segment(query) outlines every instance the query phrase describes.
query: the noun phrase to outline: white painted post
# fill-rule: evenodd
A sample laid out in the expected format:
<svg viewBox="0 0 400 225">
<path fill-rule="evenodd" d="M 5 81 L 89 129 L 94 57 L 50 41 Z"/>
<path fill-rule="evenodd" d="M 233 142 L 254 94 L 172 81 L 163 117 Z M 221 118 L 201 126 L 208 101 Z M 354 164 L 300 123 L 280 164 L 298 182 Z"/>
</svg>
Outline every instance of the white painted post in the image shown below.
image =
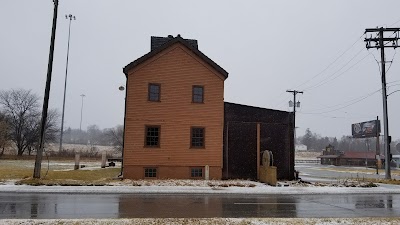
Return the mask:
<svg viewBox="0 0 400 225">
<path fill-rule="evenodd" d="M 78 170 L 79 169 L 80 159 L 80 154 L 79 153 L 75 153 L 75 163 L 74 170 Z"/>
<path fill-rule="evenodd" d="M 207 164 L 205 167 L 205 180 L 209 180 L 209 167 Z"/>
<path fill-rule="evenodd" d="M 103 151 L 102 153 L 102 157 L 101 168 L 105 168 L 106 166 L 106 151 Z"/>
</svg>

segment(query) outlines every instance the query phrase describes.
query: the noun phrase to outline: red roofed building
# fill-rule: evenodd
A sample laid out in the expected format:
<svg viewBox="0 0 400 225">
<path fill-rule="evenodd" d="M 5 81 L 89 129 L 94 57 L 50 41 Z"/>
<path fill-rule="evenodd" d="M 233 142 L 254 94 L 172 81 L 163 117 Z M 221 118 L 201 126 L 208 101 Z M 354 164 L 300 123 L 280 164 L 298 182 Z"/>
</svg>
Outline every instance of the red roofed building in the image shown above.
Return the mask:
<svg viewBox="0 0 400 225">
<path fill-rule="evenodd" d="M 316 157 L 321 159 L 321 164 L 324 165 L 348 166 L 376 166 L 376 153 L 373 151 L 367 151 L 369 152 L 363 151 L 344 151 L 346 152 L 340 151 L 329 152 L 332 154 L 326 154 Z M 380 159 L 384 159 L 384 155 L 380 155 Z"/>
</svg>

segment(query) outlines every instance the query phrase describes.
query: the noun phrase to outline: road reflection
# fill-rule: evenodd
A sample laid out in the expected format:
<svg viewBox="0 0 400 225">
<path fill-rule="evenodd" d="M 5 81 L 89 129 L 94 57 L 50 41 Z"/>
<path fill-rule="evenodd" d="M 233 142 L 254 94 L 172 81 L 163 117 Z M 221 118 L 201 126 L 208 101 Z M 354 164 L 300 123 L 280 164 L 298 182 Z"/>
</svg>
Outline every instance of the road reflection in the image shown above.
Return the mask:
<svg viewBox="0 0 400 225">
<path fill-rule="evenodd" d="M 400 202 L 400 195 L 385 194 L 381 195 L 353 195 L 349 194 L 337 195 L 250 195 L 228 194 L 201 195 L 181 194 L 96 194 L 33 194 L 11 193 L 0 193 L 0 219 L 22 218 L 27 219 L 63 218 L 67 219 L 74 218 L 174 218 L 210 218 L 215 217 L 234 218 L 239 217 L 243 218 L 250 217 L 288 217 L 292 218 L 299 217 L 341 217 L 345 218 L 356 217 L 387 217 L 400 216 L 400 205 L 395 203 Z"/>
<path fill-rule="evenodd" d="M 212 196 L 196 195 L 192 196 L 184 195 L 166 195 L 162 196 L 156 195 L 149 195 L 139 198 L 134 197 L 130 198 L 126 196 L 121 196 L 119 200 L 119 217 L 125 218 L 130 217 L 144 218 L 156 216 L 162 218 L 168 218 L 172 217 L 185 218 L 183 217 L 192 218 L 227 217 L 231 218 L 238 217 L 296 217 L 296 199 L 282 200 L 276 196 L 266 197 L 262 196 L 256 197 L 230 196 L 210 195 Z"/>
<path fill-rule="evenodd" d="M 368 199 L 360 199 L 356 202 L 355 207 L 356 209 L 360 209 L 379 208 L 383 208 L 392 209 L 393 207 L 393 203 L 392 196 L 369 196 Z"/>
</svg>

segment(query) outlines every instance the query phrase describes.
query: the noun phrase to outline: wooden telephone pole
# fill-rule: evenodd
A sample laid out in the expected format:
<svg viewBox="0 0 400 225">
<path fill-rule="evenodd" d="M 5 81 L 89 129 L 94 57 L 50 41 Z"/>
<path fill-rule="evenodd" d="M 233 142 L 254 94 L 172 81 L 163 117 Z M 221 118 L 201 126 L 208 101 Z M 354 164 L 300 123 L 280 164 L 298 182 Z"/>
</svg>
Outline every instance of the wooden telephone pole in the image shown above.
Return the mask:
<svg viewBox="0 0 400 225">
<path fill-rule="evenodd" d="M 395 48 L 399 47 L 398 42 L 400 38 L 399 34 L 400 28 L 385 28 L 382 27 L 378 28 L 374 28 L 366 29 L 365 32 L 366 36 L 365 40 L 367 49 L 374 48 L 381 50 L 381 77 L 382 87 L 383 109 L 384 133 L 384 139 L 385 161 L 385 179 L 391 179 L 390 165 L 391 155 L 390 150 L 391 136 L 389 136 L 388 120 L 387 99 L 386 80 L 385 57 L 384 48 Z M 371 36 L 368 39 L 368 34 Z"/>
<path fill-rule="evenodd" d="M 43 150 L 43 146 L 45 141 L 45 126 L 47 121 L 47 117 L 49 97 L 51 80 L 53 64 L 54 47 L 56 30 L 57 21 L 58 5 L 58 0 L 53 0 L 54 5 L 53 22 L 52 28 L 50 48 L 48 66 L 46 83 L 45 90 L 44 100 L 43 105 L 41 122 L 40 135 L 39 147 L 37 151 L 37 155 L 36 155 L 34 171 L 33 178 L 40 178 L 41 166 Z"/>
<path fill-rule="evenodd" d="M 293 143 L 293 151 L 295 151 L 296 135 L 296 130 L 295 119 L 296 111 L 296 107 L 300 107 L 300 102 L 297 103 L 296 100 L 296 96 L 298 93 L 303 94 L 303 91 L 293 90 L 287 90 L 286 92 L 294 93 L 293 94 L 294 99 L 293 102 L 293 138 L 294 136 Z M 289 104 L 291 107 L 290 101 Z"/>
</svg>

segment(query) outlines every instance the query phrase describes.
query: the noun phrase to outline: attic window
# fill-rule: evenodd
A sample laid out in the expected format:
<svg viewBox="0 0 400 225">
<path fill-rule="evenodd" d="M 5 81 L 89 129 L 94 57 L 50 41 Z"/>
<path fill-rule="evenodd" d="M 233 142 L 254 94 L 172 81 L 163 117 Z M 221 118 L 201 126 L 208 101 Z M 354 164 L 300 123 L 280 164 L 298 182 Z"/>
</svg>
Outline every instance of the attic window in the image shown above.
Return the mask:
<svg viewBox="0 0 400 225">
<path fill-rule="evenodd" d="M 160 86 L 162 85 L 158 84 L 150 83 L 148 87 L 148 100 L 151 101 L 156 101 L 156 102 L 160 101 Z"/>
<path fill-rule="evenodd" d="M 194 85 L 192 89 L 192 102 L 195 103 L 204 103 L 204 87 L 202 86 Z"/>
</svg>

